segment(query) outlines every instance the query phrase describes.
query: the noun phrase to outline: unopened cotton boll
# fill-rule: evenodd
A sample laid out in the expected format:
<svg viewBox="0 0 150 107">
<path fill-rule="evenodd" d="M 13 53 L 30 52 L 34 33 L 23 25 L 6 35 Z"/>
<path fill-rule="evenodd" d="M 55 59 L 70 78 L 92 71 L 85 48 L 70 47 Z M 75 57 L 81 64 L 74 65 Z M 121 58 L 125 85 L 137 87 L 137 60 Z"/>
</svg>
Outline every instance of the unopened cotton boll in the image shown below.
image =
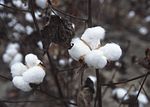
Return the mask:
<svg viewBox="0 0 150 107">
<path fill-rule="evenodd" d="M 107 63 L 107 59 L 106 58 L 103 54 L 103 53 L 97 50 L 93 50 L 90 52 L 86 55 L 85 54 L 84 61 L 89 67 L 93 67 L 97 69 L 102 68 L 104 68 L 105 67 Z"/>
<path fill-rule="evenodd" d="M 124 97 L 124 100 L 127 100 L 129 98 L 127 94 L 126 96 L 127 92 L 128 91 L 122 88 L 116 88 L 112 91 L 112 95 L 117 97 L 117 99 L 122 100 Z"/>
<path fill-rule="evenodd" d="M 48 4 L 47 0 L 37 0 L 35 1 L 37 6 L 43 9 L 45 9 L 48 5 Z"/>
<path fill-rule="evenodd" d="M 94 27 L 86 29 L 82 36 L 81 35 L 81 39 L 85 41 L 92 49 L 95 49 L 99 47 L 100 45 L 100 40 L 103 40 L 105 36 L 105 32 L 104 28 L 103 28 L 99 26 L 95 27 Z"/>
<path fill-rule="evenodd" d="M 99 50 L 103 52 L 104 56 L 109 60 L 113 61 L 117 60 L 121 57 L 122 53 L 122 51 L 119 45 L 118 45 L 114 43 L 107 43 L 107 44 L 99 49 Z"/>
<path fill-rule="evenodd" d="M 12 57 L 14 57 L 18 52 L 19 51 L 13 48 L 9 48 L 6 50 L 6 54 L 7 54 Z"/>
<path fill-rule="evenodd" d="M 26 64 L 29 68 L 37 65 L 41 62 L 36 55 L 35 55 L 31 53 L 29 55 L 28 53 L 25 57 L 25 60 Z"/>
<path fill-rule="evenodd" d="M 25 72 L 23 74 L 23 79 L 27 82 L 31 83 L 40 84 L 43 80 L 45 76 L 45 72 L 43 68 L 39 66 L 33 66 L 35 67 L 30 68 Z"/>
<path fill-rule="evenodd" d="M 29 84 L 28 82 L 24 81 L 22 76 L 15 76 L 12 81 L 14 85 L 14 86 L 23 91 L 28 92 L 26 91 L 31 91 L 32 89 Z"/>
<path fill-rule="evenodd" d="M 9 55 L 5 53 L 4 53 L 2 57 L 3 61 L 6 63 L 10 63 L 12 59 L 13 58 Z"/>
<path fill-rule="evenodd" d="M 16 63 L 11 66 L 11 69 L 12 77 L 18 76 L 22 76 L 22 75 L 27 69 L 27 67 L 23 64 L 19 62 L 20 63 Z"/>
<path fill-rule="evenodd" d="M 72 48 L 68 50 L 69 53 L 72 58 L 77 61 L 83 56 L 90 52 L 90 48 L 81 40 L 78 38 L 74 38 L 73 40 L 72 38 L 71 45 L 72 43 Z"/>
<path fill-rule="evenodd" d="M 21 62 L 23 59 L 23 57 L 21 53 L 17 53 L 12 60 L 10 64 L 11 65 L 16 64 L 14 63 Z"/>
</svg>

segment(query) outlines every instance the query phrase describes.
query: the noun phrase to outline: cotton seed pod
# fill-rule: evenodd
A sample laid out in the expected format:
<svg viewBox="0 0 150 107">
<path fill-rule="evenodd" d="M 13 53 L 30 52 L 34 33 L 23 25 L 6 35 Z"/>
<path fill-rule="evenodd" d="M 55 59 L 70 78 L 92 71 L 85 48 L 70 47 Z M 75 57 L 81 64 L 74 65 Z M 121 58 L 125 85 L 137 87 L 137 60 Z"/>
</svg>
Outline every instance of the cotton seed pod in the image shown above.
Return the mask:
<svg viewBox="0 0 150 107">
<path fill-rule="evenodd" d="M 26 64 L 29 68 L 37 65 L 41 62 L 36 55 L 35 55 L 31 53 L 29 55 L 28 53 L 25 57 L 25 60 Z"/>
<path fill-rule="evenodd" d="M 104 55 L 107 59 L 111 61 L 115 61 L 119 59 L 121 57 L 122 53 L 122 51 L 119 45 L 114 43 L 107 43 L 107 44 L 99 49 L 99 50 L 103 52 Z"/>
<path fill-rule="evenodd" d="M 84 60 L 84 61 L 89 67 L 93 67 L 97 69 L 102 68 L 104 68 L 105 67 L 107 63 L 107 59 L 106 58 L 103 54 L 103 53 L 97 50 L 92 50 L 92 51 L 85 55 Z"/>
<path fill-rule="evenodd" d="M 26 82 L 31 83 L 39 84 L 42 83 L 45 76 L 46 75 L 44 69 L 42 67 L 38 66 L 33 66 L 35 67 L 30 68 L 25 72 L 23 74 L 23 78 Z"/>
<path fill-rule="evenodd" d="M 12 81 L 14 85 L 14 86 L 23 91 L 28 92 L 26 91 L 31 91 L 32 89 L 29 85 L 29 83 L 25 82 L 27 81 L 24 81 L 22 76 L 15 76 Z"/>
<path fill-rule="evenodd" d="M 104 28 L 103 28 L 99 26 L 95 27 L 94 27 L 86 29 L 82 36 L 81 35 L 81 39 L 85 41 L 92 49 L 95 49 L 99 47 L 100 45 L 100 40 L 103 40 L 105 36 L 105 32 Z"/>
<path fill-rule="evenodd" d="M 48 4 L 47 0 L 35 0 L 37 6 L 43 9 L 45 9 L 48 5 Z"/>
<path fill-rule="evenodd" d="M 90 48 L 81 40 L 78 38 L 74 38 L 73 40 L 72 38 L 71 45 L 72 43 L 72 48 L 68 50 L 69 53 L 72 58 L 77 61 L 83 56 L 90 52 Z"/>
<path fill-rule="evenodd" d="M 16 63 L 11 66 L 11 69 L 12 77 L 18 76 L 22 76 L 22 75 L 27 69 L 27 67 L 23 64 L 19 62 L 20 63 Z"/>
</svg>

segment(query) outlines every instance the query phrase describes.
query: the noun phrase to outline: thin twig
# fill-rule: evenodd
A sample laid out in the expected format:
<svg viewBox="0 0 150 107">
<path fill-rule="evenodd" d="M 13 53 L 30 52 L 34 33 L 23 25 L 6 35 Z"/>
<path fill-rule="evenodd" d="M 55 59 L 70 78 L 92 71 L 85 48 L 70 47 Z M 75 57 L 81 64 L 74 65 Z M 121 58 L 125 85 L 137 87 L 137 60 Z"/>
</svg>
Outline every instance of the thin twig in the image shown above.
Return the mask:
<svg viewBox="0 0 150 107">
<path fill-rule="evenodd" d="M 85 22 L 88 20 L 86 19 L 77 17 L 70 14 L 63 12 L 65 11 L 60 10 L 53 6 L 52 5 L 52 9 L 62 14 L 71 18 Z"/>
<path fill-rule="evenodd" d="M 96 93 L 96 97 L 94 107 L 96 107 L 96 103 L 98 99 L 98 107 L 102 107 L 102 99 L 101 90 L 102 92 L 101 81 L 100 74 L 98 69 L 96 69 L 96 75 L 97 81 L 97 85 L 96 89 L 97 87 Z"/>
<path fill-rule="evenodd" d="M 147 75 L 149 75 L 150 73 L 146 74 L 148 73 L 135 77 L 132 78 L 127 80 L 114 83 L 105 83 L 100 85 L 105 86 L 110 86 L 122 84 L 130 82 L 135 80 L 140 79 L 146 76 Z"/>
<path fill-rule="evenodd" d="M 26 10 L 13 7 L 8 6 L 0 3 L 0 5 L 6 8 L 16 11 L 26 12 L 30 12 L 30 10 Z"/>
<path fill-rule="evenodd" d="M 144 83 L 145 83 L 147 78 L 149 74 L 149 72 L 147 72 L 144 79 L 143 78 L 143 82 L 141 84 L 140 88 L 136 97 L 137 101 L 138 99 L 138 97 L 144 85 Z"/>
<path fill-rule="evenodd" d="M 12 79 L 8 77 L 6 77 L 2 75 L 0 75 L 0 78 L 4 78 L 3 79 L 11 81 Z"/>
</svg>

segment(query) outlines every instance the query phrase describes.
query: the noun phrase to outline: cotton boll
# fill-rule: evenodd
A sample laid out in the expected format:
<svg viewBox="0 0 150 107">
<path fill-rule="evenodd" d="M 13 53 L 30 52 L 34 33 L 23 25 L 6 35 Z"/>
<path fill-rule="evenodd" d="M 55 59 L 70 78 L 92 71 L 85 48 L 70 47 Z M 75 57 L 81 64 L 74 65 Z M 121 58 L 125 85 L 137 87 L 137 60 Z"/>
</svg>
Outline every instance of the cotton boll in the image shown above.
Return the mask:
<svg viewBox="0 0 150 107">
<path fill-rule="evenodd" d="M 82 41 L 78 38 L 74 38 L 73 40 L 72 38 L 71 44 L 73 45 L 71 49 L 68 50 L 69 53 L 72 58 L 77 61 L 83 56 L 90 52 L 90 48 Z"/>
<path fill-rule="evenodd" d="M 25 72 L 23 74 L 23 78 L 26 82 L 38 84 L 42 82 L 45 76 L 45 72 L 42 67 L 38 66 L 33 66 L 35 67 L 30 68 Z"/>
<path fill-rule="evenodd" d="M 107 44 L 99 49 L 99 50 L 103 52 L 104 56 L 109 60 L 113 61 L 117 60 L 121 57 L 122 53 L 122 51 L 119 45 L 118 45 L 114 43 L 107 43 Z"/>
<path fill-rule="evenodd" d="M 13 58 L 9 55 L 5 53 L 4 53 L 2 57 L 3 61 L 6 63 L 10 63 L 10 62 L 12 59 Z"/>
<path fill-rule="evenodd" d="M 59 61 L 59 65 L 64 66 L 67 64 L 66 60 L 64 59 L 60 59 Z"/>
<path fill-rule="evenodd" d="M 84 60 L 86 64 L 90 67 L 93 67 L 97 69 L 102 68 L 104 68 L 105 67 L 107 63 L 107 59 L 106 58 L 103 54 L 103 53 L 97 50 L 92 50 L 91 52 L 86 55 L 85 54 Z"/>
<path fill-rule="evenodd" d="M 22 54 L 18 53 L 17 53 L 12 60 L 10 64 L 10 66 L 18 62 L 20 62 L 24 59 L 23 58 Z"/>
<path fill-rule="evenodd" d="M 24 81 L 22 76 L 15 76 L 12 81 L 14 85 L 14 86 L 23 91 L 28 92 L 26 91 L 31 91 L 32 89 L 29 85 L 29 83 L 25 82 L 27 81 Z"/>
<path fill-rule="evenodd" d="M 6 54 L 7 54 L 12 57 L 14 57 L 18 52 L 19 51 L 13 48 L 10 48 L 6 50 Z"/>
<path fill-rule="evenodd" d="M 19 62 L 14 64 L 11 66 L 11 69 L 12 77 L 18 76 L 22 76 L 22 75 L 27 69 L 27 67 L 23 64 Z"/>
<path fill-rule="evenodd" d="M 147 98 L 144 94 L 140 93 L 138 97 L 138 99 L 139 103 L 146 104 L 148 103 L 148 99 Z M 132 92 L 131 94 L 136 96 L 138 93 L 138 91 L 134 91 L 136 92 Z"/>
<path fill-rule="evenodd" d="M 29 22 L 33 22 L 33 19 L 31 13 L 26 13 L 25 15 L 25 19 Z"/>
<path fill-rule="evenodd" d="M 95 85 L 96 81 L 96 77 L 91 75 L 89 76 L 88 76 L 93 82 Z"/>
<path fill-rule="evenodd" d="M 21 46 L 17 43 L 9 43 L 7 47 L 7 49 L 13 49 L 11 48 L 18 50 L 20 47 Z"/>
<path fill-rule="evenodd" d="M 86 29 L 82 36 L 81 35 L 81 39 L 85 41 L 92 49 L 95 49 L 99 47 L 100 45 L 100 40 L 103 40 L 105 36 L 105 32 L 104 28 L 103 28 L 99 26 L 95 27 L 94 27 Z"/>
<path fill-rule="evenodd" d="M 36 1 L 36 5 L 43 9 L 45 9 L 48 5 L 47 0 L 36 0 L 35 3 Z"/>
<path fill-rule="evenodd" d="M 13 4 L 17 7 L 18 7 L 18 8 L 22 6 L 22 1 L 20 0 L 12 0 Z"/>
<path fill-rule="evenodd" d="M 38 47 L 42 50 L 43 49 L 43 45 L 42 41 L 38 41 L 37 43 Z"/>
<path fill-rule="evenodd" d="M 19 23 L 18 23 L 14 26 L 14 30 L 15 30 L 20 33 L 23 32 L 25 32 L 25 30 L 24 26 Z"/>
<path fill-rule="evenodd" d="M 116 88 L 112 91 L 112 95 L 117 97 L 117 99 L 122 100 L 124 97 L 124 100 L 127 100 L 129 98 L 128 95 L 125 94 L 127 94 L 127 90 L 126 90 L 122 88 Z M 125 95 L 126 95 L 126 96 L 125 96 Z"/>
<path fill-rule="evenodd" d="M 25 61 L 27 65 L 29 68 L 37 65 L 41 62 L 36 55 L 35 55 L 31 53 L 29 55 L 28 53 L 25 57 Z"/>
<path fill-rule="evenodd" d="M 26 28 L 26 33 L 29 35 L 33 32 L 33 28 L 30 26 L 26 26 L 25 30 Z"/>
</svg>

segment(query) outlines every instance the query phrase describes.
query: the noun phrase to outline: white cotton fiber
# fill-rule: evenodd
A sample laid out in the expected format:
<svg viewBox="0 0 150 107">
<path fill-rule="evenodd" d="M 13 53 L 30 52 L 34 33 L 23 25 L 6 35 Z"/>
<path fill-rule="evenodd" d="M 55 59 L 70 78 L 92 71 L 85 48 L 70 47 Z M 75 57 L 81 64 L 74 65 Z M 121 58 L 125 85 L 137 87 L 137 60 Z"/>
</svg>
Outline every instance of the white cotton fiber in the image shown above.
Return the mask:
<svg viewBox="0 0 150 107">
<path fill-rule="evenodd" d="M 45 72 L 43 68 L 39 66 L 35 66 L 31 68 L 30 68 L 25 72 L 23 74 L 23 78 L 26 82 L 38 84 L 42 82 L 45 76 Z"/>
<path fill-rule="evenodd" d="M 23 64 L 19 62 L 20 63 L 16 63 L 11 66 L 11 69 L 12 77 L 18 76 L 22 76 L 22 75 L 27 69 L 27 67 Z"/>
<path fill-rule="evenodd" d="M 107 44 L 99 49 L 99 50 L 103 52 L 104 55 L 108 60 L 113 61 L 117 60 L 121 57 L 122 53 L 122 51 L 119 45 L 118 45 L 114 43 L 107 43 Z"/>
<path fill-rule="evenodd" d="M 112 95 L 117 97 L 117 99 L 122 100 L 123 97 L 125 101 L 126 100 L 128 99 L 128 95 L 125 94 L 127 94 L 127 90 L 122 88 L 115 88 L 114 90 L 113 88 Z M 125 97 L 125 95 L 126 95 L 126 96 Z"/>
<path fill-rule="evenodd" d="M 21 62 L 23 59 L 23 57 L 21 53 L 17 53 L 13 58 L 10 64 L 11 65 L 16 64 L 14 63 Z"/>
<path fill-rule="evenodd" d="M 13 48 L 9 48 L 6 50 L 6 54 L 7 54 L 12 57 L 14 57 L 18 52 L 19 51 Z"/>
<path fill-rule="evenodd" d="M 26 64 L 28 67 L 32 67 L 37 65 L 41 62 L 36 55 L 35 55 L 31 53 L 29 55 L 28 53 L 25 57 L 25 60 Z"/>
<path fill-rule="evenodd" d="M 104 68 L 105 67 L 107 63 L 107 59 L 106 58 L 103 54 L 104 53 L 99 52 L 101 51 L 96 50 L 92 50 L 91 52 L 86 55 L 85 54 L 84 60 L 86 64 L 90 67 L 93 67 L 97 69 L 102 68 Z"/>
<path fill-rule="evenodd" d="M 33 89 L 29 86 L 29 82 L 28 84 L 27 82 L 23 80 L 22 76 L 15 76 L 12 81 L 14 85 L 14 86 L 23 91 L 28 92 L 26 91 L 31 91 Z"/>
<path fill-rule="evenodd" d="M 78 38 L 74 38 L 73 40 L 72 38 L 71 44 L 73 45 L 71 49 L 68 50 L 69 53 L 72 58 L 77 61 L 83 56 L 90 52 L 90 48 L 81 40 Z"/>
<path fill-rule="evenodd" d="M 2 57 L 3 61 L 6 63 L 10 63 L 12 59 L 13 58 L 9 55 L 5 53 L 4 53 Z"/>
<path fill-rule="evenodd" d="M 11 48 L 18 50 L 20 47 L 21 46 L 17 43 L 9 43 L 7 47 L 7 49 L 13 49 Z"/>
<path fill-rule="evenodd" d="M 36 0 L 36 5 L 43 9 L 47 7 L 48 3 L 47 4 L 47 0 Z"/>
<path fill-rule="evenodd" d="M 103 28 L 99 26 L 95 27 L 94 27 L 86 29 L 82 36 L 81 35 L 81 39 L 85 41 L 92 49 L 95 49 L 99 47 L 100 45 L 100 40 L 103 40 L 105 36 L 105 32 L 104 28 Z"/>
<path fill-rule="evenodd" d="M 142 93 L 140 93 L 138 97 L 138 99 L 139 103 L 146 104 L 148 103 L 148 100 L 146 96 Z M 138 92 L 139 91 L 134 91 L 136 92 L 132 92 L 131 94 L 137 96 Z"/>
</svg>

